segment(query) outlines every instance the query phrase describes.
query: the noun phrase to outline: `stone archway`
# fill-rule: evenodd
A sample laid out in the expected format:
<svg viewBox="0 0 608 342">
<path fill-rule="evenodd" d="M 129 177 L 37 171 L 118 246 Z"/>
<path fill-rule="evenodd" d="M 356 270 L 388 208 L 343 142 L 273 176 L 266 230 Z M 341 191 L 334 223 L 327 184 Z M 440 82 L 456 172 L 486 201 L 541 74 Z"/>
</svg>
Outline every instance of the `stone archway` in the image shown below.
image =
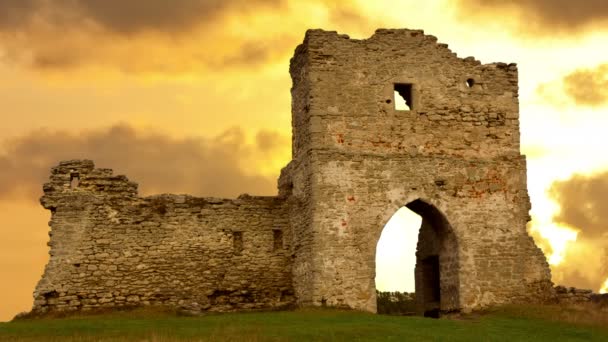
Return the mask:
<svg viewBox="0 0 608 342">
<path fill-rule="evenodd" d="M 458 243 L 452 228 L 444 215 L 434 206 L 420 199 L 407 203 L 406 207 L 422 217 L 422 222 L 418 238 L 416 254 L 415 281 L 417 309 L 418 314 L 431 317 L 439 317 L 440 313 L 458 311 L 460 307 L 459 300 L 459 264 Z"/>
</svg>

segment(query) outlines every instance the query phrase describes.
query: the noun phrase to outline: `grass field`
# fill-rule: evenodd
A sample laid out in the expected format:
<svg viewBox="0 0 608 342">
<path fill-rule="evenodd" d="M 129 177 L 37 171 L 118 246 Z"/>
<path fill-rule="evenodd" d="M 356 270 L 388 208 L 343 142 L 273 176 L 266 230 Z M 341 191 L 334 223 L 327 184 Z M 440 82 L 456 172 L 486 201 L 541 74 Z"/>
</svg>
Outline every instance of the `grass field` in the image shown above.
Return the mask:
<svg viewBox="0 0 608 342">
<path fill-rule="evenodd" d="M 0 341 L 227 341 L 429 341 L 608 341 L 608 312 L 594 308 L 585 307 L 529 306 L 510 306 L 479 314 L 469 315 L 451 319 L 434 319 L 415 317 L 377 315 L 359 312 L 325 309 L 308 309 L 292 311 L 220 314 L 195 317 L 186 317 L 164 312 L 142 311 L 120 312 L 64 318 L 25 319 L 0 324 Z"/>
</svg>

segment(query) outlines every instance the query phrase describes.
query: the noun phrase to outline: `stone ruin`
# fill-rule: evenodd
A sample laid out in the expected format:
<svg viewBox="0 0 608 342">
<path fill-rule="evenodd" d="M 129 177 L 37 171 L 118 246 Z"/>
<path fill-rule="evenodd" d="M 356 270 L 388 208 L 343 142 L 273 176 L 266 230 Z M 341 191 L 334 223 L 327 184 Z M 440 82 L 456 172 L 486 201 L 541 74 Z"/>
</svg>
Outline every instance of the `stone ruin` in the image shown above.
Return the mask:
<svg viewBox="0 0 608 342">
<path fill-rule="evenodd" d="M 423 218 L 417 246 L 415 276 L 418 313 L 467 311 L 504 303 L 544 301 L 553 291 L 547 260 L 526 231 L 530 207 L 526 183 L 526 158 L 520 154 L 517 65 L 500 63 L 482 64 L 472 57 L 462 59 L 430 35 L 419 30 L 379 29 L 369 39 L 359 40 L 333 32 L 309 29 L 290 62 L 292 106 L 292 160 L 280 173 L 277 197 L 240 195 L 237 199 L 201 198 L 185 195 L 138 196 L 137 184 L 85 160 L 66 161 L 53 168 L 40 203 L 51 212 L 50 260 L 35 291 L 34 313 L 150 305 L 184 308 L 193 312 L 283 308 L 293 306 L 334 306 L 376 312 L 375 251 L 382 229 L 394 212 L 404 205 Z"/>
</svg>

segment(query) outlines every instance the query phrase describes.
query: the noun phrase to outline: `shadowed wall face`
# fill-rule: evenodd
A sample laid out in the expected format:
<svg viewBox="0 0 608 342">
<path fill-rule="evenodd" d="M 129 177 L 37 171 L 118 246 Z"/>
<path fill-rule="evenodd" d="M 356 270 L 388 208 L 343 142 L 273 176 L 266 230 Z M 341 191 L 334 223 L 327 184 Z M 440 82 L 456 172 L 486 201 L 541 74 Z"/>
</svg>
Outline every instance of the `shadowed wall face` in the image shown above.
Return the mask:
<svg viewBox="0 0 608 342">
<path fill-rule="evenodd" d="M 415 276 L 418 313 L 427 316 L 436 316 L 440 312 L 448 312 L 460 309 L 459 292 L 460 287 L 459 280 L 459 270 L 458 247 L 456 238 L 451 227 L 441 212 L 431 205 L 420 200 L 416 200 L 405 206 L 420 215 L 423 219 L 419 234 L 416 256 L 416 265 Z"/>
</svg>

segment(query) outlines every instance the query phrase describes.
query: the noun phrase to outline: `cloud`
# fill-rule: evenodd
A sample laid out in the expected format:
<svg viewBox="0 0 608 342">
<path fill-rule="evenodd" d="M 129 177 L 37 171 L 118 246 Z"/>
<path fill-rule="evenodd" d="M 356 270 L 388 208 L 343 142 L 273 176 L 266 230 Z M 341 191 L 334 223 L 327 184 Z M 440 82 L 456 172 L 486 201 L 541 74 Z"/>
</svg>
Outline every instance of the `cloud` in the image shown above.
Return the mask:
<svg viewBox="0 0 608 342">
<path fill-rule="evenodd" d="M 283 148 L 286 146 L 290 146 L 290 141 L 283 136 L 277 132 L 271 131 L 261 131 L 256 134 L 256 140 L 257 148 L 262 151 L 269 152 L 274 150 L 278 148 Z"/>
<path fill-rule="evenodd" d="M 548 194 L 560 205 L 560 210 L 553 219 L 555 223 L 571 227 L 579 232 L 577 240 L 567 249 L 564 262 L 553 267 L 554 279 L 567 285 L 594 289 L 596 292 L 608 276 L 608 236 L 608 171 L 587 176 L 581 175 L 575 175 L 569 179 L 553 183 Z"/>
<path fill-rule="evenodd" d="M 599 106 L 608 104 L 608 64 L 602 64 L 593 69 L 580 69 L 573 72 L 566 76 L 563 80 L 563 85 L 565 93 L 571 97 L 577 104 L 589 106 Z"/>
<path fill-rule="evenodd" d="M 50 168 L 62 160 L 87 158 L 94 160 L 97 167 L 113 168 L 116 174 L 126 174 L 129 179 L 139 183 L 141 194 L 166 193 L 185 193 L 202 196 L 234 197 L 242 193 L 262 195 L 276 194 L 276 179 L 278 168 L 272 176 L 256 173 L 256 161 L 262 155 L 268 158 L 267 146 L 277 145 L 275 141 L 284 141 L 286 137 L 274 132 L 261 131 L 257 135 L 264 137 L 264 147 L 248 143 L 242 130 L 238 128 L 230 129 L 215 137 L 207 139 L 198 137 L 175 138 L 156 132 L 145 132 L 123 124 L 103 129 L 73 134 L 63 131 L 40 130 L 4 143 L 4 152 L 0 157 L 0 199 L 12 199 L 22 196 L 33 199 L 41 195 L 42 184 L 48 179 Z M 281 150 L 274 154 L 275 159 L 288 158 Z"/>
<path fill-rule="evenodd" d="M 579 106 L 598 107 L 608 105 L 608 63 L 589 68 L 583 68 L 575 70 L 566 75 L 561 79 L 541 84 L 536 88 L 536 94 L 545 101 L 557 107 L 563 107 L 574 103 Z"/>
<path fill-rule="evenodd" d="M 587 176 L 581 175 L 575 175 L 569 180 L 554 182 L 548 194 L 560 204 L 560 211 L 554 218 L 555 222 L 573 227 L 579 230 L 581 236 L 593 239 L 602 238 L 608 238 L 608 171 Z"/>
<path fill-rule="evenodd" d="M 131 0 L 127 1 L 121 0 L 1 0 L 0 5 L 0 27 L 7 29 L 22 30 L 38 21 L 54 26 L 61 26 L 69 23 L 79 25 L 94 24 L 105 30 L 125 34 L 130 34 L 144 31 L 181 32 L 190 30 L 198 25 L 212 23 L 223 15 L 230 12 L 246 13 L 262 7 L 279 7 L 283 4 L 283 0 Z"/>
<path fill-rule="evenodd" d="M 29 67 L 37 71 L 61 71 L 89 67 L 99 67 L 127 73 L 186 73 L 195 71 L 257 66 L 276 58 L 282 58 L 297 42 L 293 33 L 287 30 L 267 36 L 251 23 L 256 21 L 258 15 L 285 12 L 285 0 L 48 0 L 0 0 L 0 62 Z M 247 28 L 251 30 L 259 34 L 251 34 Z"/>
<path fill-rule="evenodd" d="M 274 62 L 286 64 L 295 47 L 301 42 L 306 29 L 320 26 L 329 29 L 358 34 L 383 25 L 380 19 L 371 16 L 356 3 L 339 3 L 329 0 L 315 0 L 307 2 L 292 0 L 37 0 L 0 0 L 0 63 L 29 68 L 35 71 L 48 73 L 80 70 L 102 72 L 110 70 L 128 74 L 191 74 L 232 69 L 251 70 Z"/>
<path fill-rule="evenodd" d="M 503 18 L 510 15 L 516 15 L 520 28 L 520 33 L 526 34 L 535 33 L 542 33 L 548 35 L 553 35 L 558 31 L 572 33 L 580 32 L 596 25 L 608 25 L 608 2 L 604 0 L 589 0 L 583 1 L 561 0 L 513 0 L 509 1 L 499 0 L 459 0 L 459 11 L 462 16 L 472 15 L 476 17 L 479 12 L 483 16 L 492 17 L 493 21 L 499 16 Z"/>
<path fill-rule="evenodd" d="M 38 0 L 2 0 L 0 3 L 0 29 L 8 29 L 16 27 L 23 23 L 25 21 L 29 21 L 30 19 L 36 11 L 40 1 Z"/>
<path fill-rule="evenodd" d="M 565 253 L 564 262 L 557 265 L 552 265 L 552 273 L 554 283 L 567 286 L 573 286 L 579 288 L 591 289 L 598 292 L 606 278 L 608 278 L 608 267 L 605 266 L 608 261 L 608 244 L 606 240 L 595 240 L 582 237 L 575 242 L 569 245 Z"/>
</svg>

